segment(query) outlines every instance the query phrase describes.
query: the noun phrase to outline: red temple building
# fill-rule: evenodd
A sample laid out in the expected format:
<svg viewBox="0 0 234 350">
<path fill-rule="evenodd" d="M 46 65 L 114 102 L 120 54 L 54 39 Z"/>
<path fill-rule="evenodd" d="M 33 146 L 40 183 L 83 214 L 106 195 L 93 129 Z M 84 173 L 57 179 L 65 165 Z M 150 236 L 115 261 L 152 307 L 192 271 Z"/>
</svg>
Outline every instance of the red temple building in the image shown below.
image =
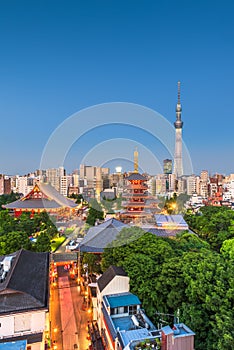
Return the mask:
<svg viewBox="0 0 234 350">
<path fill-rule="evenodd" d="M 25 196 L 11 203 L 1 206 L 6 209 L 7 209 L 14 214 L 15 218 L 19 216 L 24 212 L 30 212 L 32 216 L 36 213 L 39 213 L 45 211 L 49 214 L 57 217 L 57 218 L 69 216 L 73 213 L 74 215 L 77 208 L 77 204 L 73 201 L 65 197 L 55 190 L 55 188 L 48 184 L 44 183 L 37 183 L 31 191 Z"/>
<path fill-rule="evenodd" d="M 154 223 L 153 214 L 152 212 L 153 208 L 152 202 L 150 201 L 150 197 L 148 193 L 148 188 L 146 183 L 147 179 L 142 175 L 138 173 L 132 173 L 127 179 L 129 183 L 126 188 L 123 194 L 123 199 L 126 200 L 122 203 L 123 207 L 123 211 L 120 214 L 120 220 L 126 223 L 132 223 L 141 224 Z"/>
<path fill-rule="evenodd" d="M 134 172 L 130 176 L 125 179 L 128 180 L 128 184 L 123 193 L 123 199 L 125 200 L 122 204 L 123 210 L 120 214 L 120 220 L 125 223 L 146 224 L 154 224 L 155 222 L 153 215 L 153 213 L 155 210 L 155 201 L 153 203 L 148 193 L 148 187 L 146 183 L 147 178 L 138 172 L 138 153 L 135 149 L 134 156 Z"/>
</svg>

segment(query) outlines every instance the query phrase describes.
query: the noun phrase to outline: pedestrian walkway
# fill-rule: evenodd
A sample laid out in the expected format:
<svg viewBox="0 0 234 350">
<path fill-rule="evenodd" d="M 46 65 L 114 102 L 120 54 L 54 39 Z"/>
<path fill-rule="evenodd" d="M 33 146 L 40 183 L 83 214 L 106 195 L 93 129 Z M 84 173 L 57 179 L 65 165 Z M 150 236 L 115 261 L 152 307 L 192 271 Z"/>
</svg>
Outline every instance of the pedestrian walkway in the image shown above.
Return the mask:
<svg viewBox="0 0 234 350">
<path fill-rule="evenodd" d="M 54 350 L 88 350 L 90 342 L 88 331 L 88 324 L 91 316 L 87 309 L 83 310 L 84 295 L 83 294 L 80 285 L 79 287 L 75 281 L 70 280 L 68 272 L 63 266 L 58 266 L 58 287 L 54 291 L 58 295 L 57 300 L 57 305 L 55 300 L 54 302 L 54 306 L 52 311 L 55 318 L 55 313 L 57 314 L 58 309 L 60 310 L 59 315 L 57 315 L 56 320 L 52 320 L 52 326 L 58 328 L 56 335 L 53 339 L 57 339 L 53 347 Z"/>
<path fill-rule="evenodd" d="M 78 336 L 75 316 L 74 313 L 73 303 L 72 298 L 68 276 L 64 277 L 59 277 L 58 282 L 59 292 L 59 296 L 61 312 L 62 339 L 63 350 L 70 350 L 78 348 Z"/>
</svg>

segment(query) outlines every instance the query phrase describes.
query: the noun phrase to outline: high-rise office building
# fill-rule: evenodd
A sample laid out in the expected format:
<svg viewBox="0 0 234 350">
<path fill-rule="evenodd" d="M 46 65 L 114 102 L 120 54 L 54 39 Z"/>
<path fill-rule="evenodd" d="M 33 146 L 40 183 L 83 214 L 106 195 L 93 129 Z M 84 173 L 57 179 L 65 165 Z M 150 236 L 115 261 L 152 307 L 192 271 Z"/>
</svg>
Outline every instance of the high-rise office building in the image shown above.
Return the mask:
<svg viewBox="0 0 234 350">
<path fill-rule="evenodd" d="M 172 174 L 172 160 L 170 159 L 165 159 L 163 162 L 163 170 L 164 174 Z"/>
</svg>

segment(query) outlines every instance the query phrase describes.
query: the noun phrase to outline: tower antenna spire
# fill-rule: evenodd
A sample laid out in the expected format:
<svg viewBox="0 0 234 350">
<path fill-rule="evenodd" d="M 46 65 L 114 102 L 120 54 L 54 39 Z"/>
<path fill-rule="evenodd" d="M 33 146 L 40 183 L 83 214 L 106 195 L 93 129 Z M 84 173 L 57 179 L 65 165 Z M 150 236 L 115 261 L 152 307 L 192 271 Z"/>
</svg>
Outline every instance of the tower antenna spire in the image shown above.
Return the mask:
<svg viewBox="0 0 234 350">
<path fill-rule="evenodd" d="M 134 156 L 134 172 L 137 173 L 138 173 L 138 152 L 137 147 L 135 147 Z"/>
<path fill-rule="evenodd" d="M 180 82 L 179 80 L 177 84 L 178 88 L 178 104 L 180 104 Z"/>
<path fill-rule="evenodd" d="M 177 84 L 177 89 L 178 98 L 176 106 L 176 121 L 174 122 L 176 138 L 175 143 L 175 148 L 174 165 L 174 169 L 173 173 L 175 174 L 177 178 L 182 176 L 183 174 L 182 154 L 182 134 L 183 122 L 181 119 L 181 114 L 182 110 L 180 98 L 180 81 L 178 81 Z"/>
</svg>

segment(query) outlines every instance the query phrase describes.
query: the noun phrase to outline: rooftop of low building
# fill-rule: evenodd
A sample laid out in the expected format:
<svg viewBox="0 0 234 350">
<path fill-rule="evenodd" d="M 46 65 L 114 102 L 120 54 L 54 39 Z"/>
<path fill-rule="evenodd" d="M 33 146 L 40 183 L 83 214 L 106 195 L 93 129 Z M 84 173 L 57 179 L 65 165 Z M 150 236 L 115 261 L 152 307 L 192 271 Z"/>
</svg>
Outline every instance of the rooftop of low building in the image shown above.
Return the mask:
<svg viewBox="0 0 234 350">
<path fill-rule="evenodd" d="M 107 307 L 114 308 L 124 306 L 136 305 L 140 305 L 141 303 L 139 299 L 136 295 L 129 292 L 125 292 L 127 293 L 122 293 L 107 295 L 103 297 L 103 301 L 105 302 Z"/>
<path fill-rule="evenodd" d="M 14 253 L 0 257 L 1 264 L 0 273 L 0 314 L 23 311 L 26 310 L 42 308 L 48 308 L 49 261 L 49 253 L 37 253 L 22 249 Z"/>
</svg>

